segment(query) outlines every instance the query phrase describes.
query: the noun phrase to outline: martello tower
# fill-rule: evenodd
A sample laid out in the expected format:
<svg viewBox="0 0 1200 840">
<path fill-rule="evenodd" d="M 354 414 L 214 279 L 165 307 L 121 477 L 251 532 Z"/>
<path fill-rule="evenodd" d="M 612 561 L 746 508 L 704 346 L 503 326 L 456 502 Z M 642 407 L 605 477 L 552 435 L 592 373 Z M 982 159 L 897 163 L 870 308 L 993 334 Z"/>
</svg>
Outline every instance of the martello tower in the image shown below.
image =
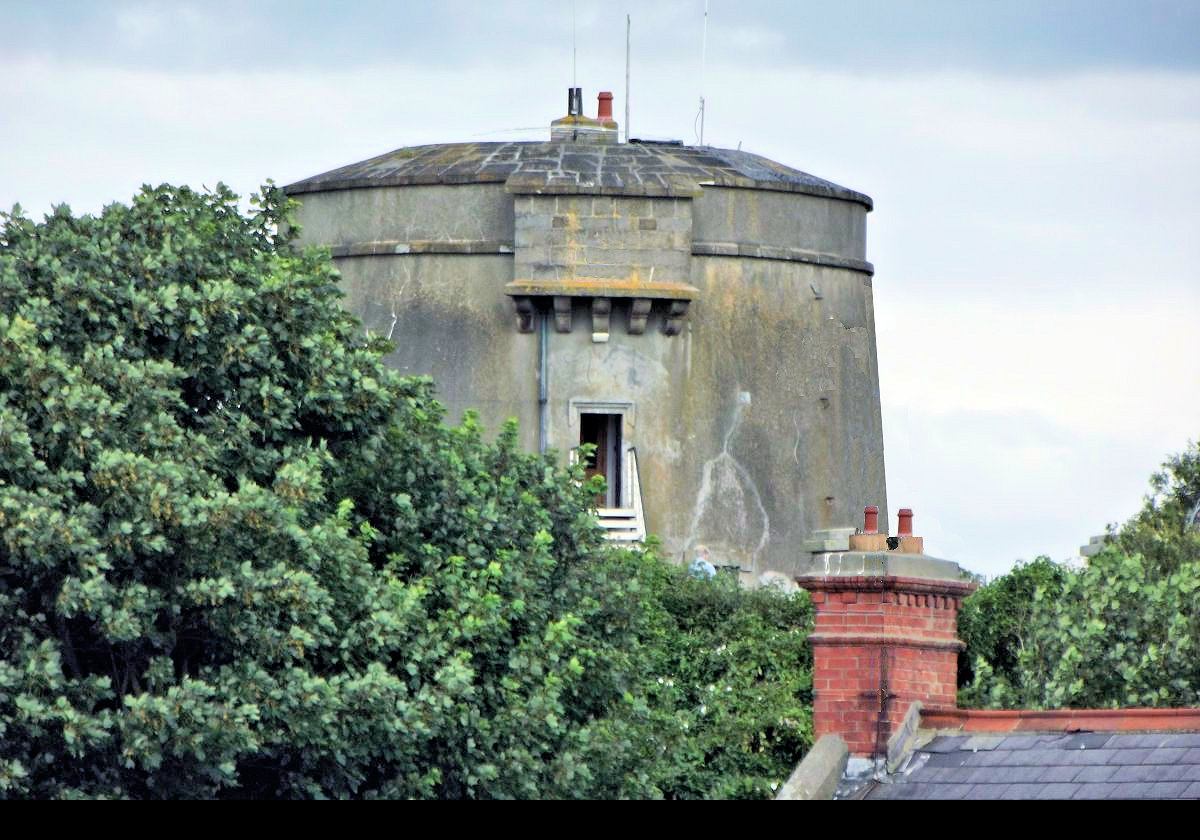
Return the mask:
<svg viewBox="0 0 1200 840">
<path fill-rule="evenodd" d="M 698 554 L 752 579 L 772 570 L 790 576 L 813 541 L 839 541 L 867 503 L 878 505 L 887 519 L 871 264 L 864 259 L 868 196 L 747 152 L 672 143 L 618 142 L 609 93 L 600 93 L 597 117 L 584 116 L 578 89 L 571 90 L 567 115 L 553 122 L 549 142 L 460 143 L 404 148 L 292 184 L 305 242 L 329 246 L 342 276 L 347 305 L 371 331 L 396 343 L 388 362 L 405 373 L 432 375 L 452 416 L 474 407 L 489 428 L 518 417 L 525 446 L 570 453 L 584 442 L 598 446 L 590 468 L 607 476 L 609 489 L 598 513 L 615 538 L 657 533 L 668 552 L 685 561 Z"/>
</svg>

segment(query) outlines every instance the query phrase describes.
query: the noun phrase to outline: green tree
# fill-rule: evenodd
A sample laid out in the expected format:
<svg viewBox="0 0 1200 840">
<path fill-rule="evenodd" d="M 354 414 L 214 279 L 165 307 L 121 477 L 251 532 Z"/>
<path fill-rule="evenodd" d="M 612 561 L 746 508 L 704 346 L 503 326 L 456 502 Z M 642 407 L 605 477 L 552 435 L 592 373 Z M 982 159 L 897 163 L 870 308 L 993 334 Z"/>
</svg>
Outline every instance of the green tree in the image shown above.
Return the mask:
<svg viewBox="0 0 1200 840">
<path fill-rule="evenodd" d="M 960 687 L 970 684 L 974 679 L 975 663 L 981 660 L 997 675 L 1010 680 L 1016 676 L 1019 652 L 1033 631 L 1032 618 L 1036 594 L 1039 589 L 1052 598 L 1060 594 L 1073 573 L 1070 569 L 1043 556 L 1029 562 L 1018 563 L 1011 572 L 983 585 L 964 601 L 958 617 L 958 634 L 967 647 L 959 654 L 958 681 Z"/>
<path fill-rule="evenodd" d="M 808 640 L 814 617 L 807 592 L 788 595 L 771 588 L 747 591 L 722 575 L 713 580 L 695 577 L 678 568 L 663 569 L 658 588 L 662 622 L 650 650 L 651 675 L 646 692 L 651 708 L 646 741 L 660 749 L 651 769 L 653 783 L 666 797 L 678 799 L 770 798 L 812 744 L 812 652 Z"/>
<path fill-rule="evenodd" d="M 1166 462 L 1163 471 L 1152 478 L 1152 490 L 1141 511 L 1110 536 L 1109 544 L 1079 572 L 1030 575 L 1023 568 L 977 592 L 963 607 L 969 616 L 964 637 L 976 655 L 970 680 L 961 693 L 964 704 L 995 707 L 1192 706 L 1200 704 L 1200 543 L 1193 520 L 1200 493 L 1200 453 L 1194 445 Z M 990 626 L 1020 626 L 1016 639 L 989 649 Z M 1026 608 L 1012 602 L 1028 595 L 1033 586 Z"/>
<path fill-rule="evenodd" d="M 1191 443 L 1182 453 L 1171 456 L 1151 478 L 1151 492 L 1146 496 L 1141 510 L 1120 528 L 1114 529 L 1109 539 L 1125 555 L 1142 555 L 1151 575 L 1168 575 L 1200 557 L 1200 443 Z"/>
<path fill-rule="evenodd" d="M 808 744 L 805 602 L 691 581 L 646 552 L 610 550 L 586 510 L 597 489 L 545 457 L 521 454 L 511 425 L 489 444 L 473 418 L 448 428 L 428 381 L 400 378 L 381 364 L 383 344 L 363 340 L 361 326 L 339 309 L 335 274 L 325 254 L 294 251 L 283 194 L 268 188 L 245 217 L 228 189 L 206 195 L 163 186 L 90 218 L 59 208 L 42 223 L 6 215 L 0 241 L 0 795 L 10 797 L 457 797 L 766 795 Z"/>
<path fill-rule="evenodd" d="M 629 644 L 639 620 L 634 559 L 599 549 L 600 538 L 584 512 L 589 490 L 541 458 L 519 454 L 511 428 L 487 445 L 474 422 L 447 429 L 428 382 L 400 379 L 382 366 L 380 351 L 338 307 L 334 273 L 325 255 L 295 252 L 279 231 L 287 210 L 281 193 L 268 189 L 247 218 L 224 187 L 209 195 L 161 186 L 91 218 L 59 208 L 40 225 L 17 214 L 5 218 L 0 257 L 0 791 L 11 796 L 519 796 L 587 794 L 598 789 L 586 762 L 594 720 L 624 702 Z"/>
</svg>

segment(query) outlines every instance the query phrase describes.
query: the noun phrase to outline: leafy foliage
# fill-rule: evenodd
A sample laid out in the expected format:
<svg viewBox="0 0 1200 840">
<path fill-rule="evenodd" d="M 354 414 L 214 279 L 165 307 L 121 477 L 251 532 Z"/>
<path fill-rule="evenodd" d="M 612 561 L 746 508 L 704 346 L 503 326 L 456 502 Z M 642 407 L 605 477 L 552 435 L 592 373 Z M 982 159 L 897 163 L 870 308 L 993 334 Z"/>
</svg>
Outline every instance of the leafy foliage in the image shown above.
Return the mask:
<svg viewBox="0 0 1200 840">
<path fill-rule="evenodd" d="M 697 578 L 675 568 L 662 570 L 659 590 L 665 620 L 652 651 L 653 678 L 647 695 L 653 709 L 650 740 L 662 751 L 654 764 L 653 783 L 667 798 L 770 798 L 812 743 L 812 652 L 807 640 L 814 619 L 807 592 L 785 595 L 773 589 L 742 590 L 734 580 Z"/>
<path fill-rule="evenodd" d="M 1167 575 L 1200 558 L 1200 443 L 1192 443 L 1181 453 L 1170 457 L 1162 466 L 1162 470 L 1151 477 L 1151 493 L 1147 496 L 1141 511 L 1111 535 L 1110 539 L 1123 554 L 1140 554 L 1155 576 Z"/>
<path fill-rule="evenodd" d="M 1110 543 L 1079 572 L 1071 572 L 1042 563 L 1041 569 L 1022 568 L 975 593 L 964 606 L 963 637 L 976 655 L 969 684 L 960 693 L 965 705 L 1000 707 L 1200 706 L 1200 541 L 1189 522 L 1200 495 L 1200 451 L 1194 446 L 1169 460 L 1152 480 L 1153 492 L 1137 515 L 1110 537 Z M 1029 595 L 1028 608 L 1018 604 Z M 1006 628 L 998 637 L 993 627 Z"/>
<path fill-rule="evenodd" d="M 976 661 L 982 659 L 998 675 L 1010 680 L 1016 675 L 1018 653 L 1034 628 L 1031 624 L 1036 592 L 1041 589 L 1046 597 L 1058 597 L 1072 574 L 1071 570 L 1044 557 L 1039 557 L 1033 561 L 1017 564 L 1011 572 L 983 585 L 965 600 L 958 617 L 958 634 L 967 646 L 959 655 L 958 678 L 960 687 L 973 681 Z"/>
<path fill-rule="evenodd" d="M 806 678 L 801 602 L 682 580 L 651 554 L 607 549 L 586 509 L 597 488 L 555 468 L 551 459 L 519 453 L 512 426 L 488 444 L 473 417 L 449 429 L 427 381 L 400 378 L 381 365 L 381 351 L 338 306 L 334 272 L 324 255 L 292 250 L 283 195 L 268 188 L 247 218 L 225 187 L 209 195 L 162 186 L 92 218 L 59 208 L 41 224 L 6 215 L 0 242 L 0 795 L 11 797 L 504 797 L 762 795 L 807 745 Z M 724 694 L 705 703 L 710 683 Z"/>
</svg>

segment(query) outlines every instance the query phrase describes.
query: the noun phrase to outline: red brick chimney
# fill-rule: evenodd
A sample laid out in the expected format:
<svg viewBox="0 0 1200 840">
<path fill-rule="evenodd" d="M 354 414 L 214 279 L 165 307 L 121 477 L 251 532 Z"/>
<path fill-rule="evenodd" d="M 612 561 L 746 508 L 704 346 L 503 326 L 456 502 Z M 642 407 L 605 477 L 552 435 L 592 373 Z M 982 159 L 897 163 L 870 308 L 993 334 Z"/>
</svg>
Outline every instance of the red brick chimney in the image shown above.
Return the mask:
<svg viewBox="0 0 1200 840">
<path fill-rule="evenodd" d="M 956 702 L 957 655 L 964 645 L 957 638 L 957 615 L 962 599 L 976 587 L 955 563 L 923 555 L 923 539 L 911 536 L 912 510 L 902 509 L 901 537 L 873 533 L 878 509 L 867 508 L 864 531 L 849 537 L 849 550 L 814 553 L 796 576 L 797 583 L 810 592 L 816 613 L 814 633 L 810 636 L 814 658 L 814 738 L 830 733 L 842 735 L 854 756 L 884 756 L 888 739 L 916 699 L 929 709 L 954 709 Z"/>
</svg>

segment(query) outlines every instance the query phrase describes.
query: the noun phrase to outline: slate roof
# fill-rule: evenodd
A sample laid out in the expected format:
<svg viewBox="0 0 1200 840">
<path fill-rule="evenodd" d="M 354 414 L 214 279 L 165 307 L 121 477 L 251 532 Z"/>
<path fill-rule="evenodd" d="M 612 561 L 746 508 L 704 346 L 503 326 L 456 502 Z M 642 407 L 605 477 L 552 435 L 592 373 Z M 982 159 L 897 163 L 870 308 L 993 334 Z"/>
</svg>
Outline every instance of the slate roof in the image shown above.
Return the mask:
<svg viewBox="0 0 1200 840">
<path fill-rule="evenodd" d="M 406 147 L 299 181 L 285 188 L 289 194 L 345 189 L 428 184 L 458 184 L 504 182 L 514 175 L 524 179 L 542 179 L 551 184 L 618 189 L 637 187 L 667 192 L 679 181 L 795 192 L 844 199 L 872 207 L 870 197 L 752 153 L 739 150 L 652 143 L 514 142 L 472 142 Z"/>
<path fill-rule="evenodd" d="M 1148 734 L 1084 732 L 1062 734 L 938 735 L 922 747 L 915 749 L 898 771 L 865 792 L 865 799 L 1148 799 L 1200 798 L 1200 732 L 1173 732 Z"/>
</svg>

